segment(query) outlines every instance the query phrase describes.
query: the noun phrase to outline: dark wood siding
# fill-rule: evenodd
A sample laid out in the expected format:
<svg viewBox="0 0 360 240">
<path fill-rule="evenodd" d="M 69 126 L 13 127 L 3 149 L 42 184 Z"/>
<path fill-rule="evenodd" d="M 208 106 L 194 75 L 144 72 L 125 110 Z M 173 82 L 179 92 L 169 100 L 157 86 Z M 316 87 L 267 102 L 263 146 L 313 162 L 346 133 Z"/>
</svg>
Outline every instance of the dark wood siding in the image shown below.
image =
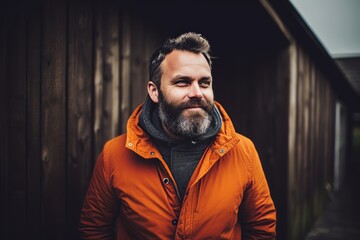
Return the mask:
<svg viewBox="0 0 360 240">
<path fill-rule="evenodd" d="M 93 6 L 90 1 L 76 2 L 69 2 L 68 23 L 67 57 L 68 61 L 67 78 L 67 112 L 66 116 L 67 128 L 67 139 L 66 143 L 67 151 L 66 159 L 67 171 L 66 187 L 67 187 L 66 199 L 67 229 L 69 238 L 79 238 L 77 226 L 78 227 L 80 210 L 87 186 L 95 156 L 92 147 L 94 134 L 92 128 L 94 111 L 92 103 L 94 79 L 93 81 L 94 50 L 93 37 L 94 33 L 93 22 Z"/>
<path fill-rule="evenodd" d="M 269 183 L 272 195 L 277 207 L 279 232 L 287 228 L 287 221 L 285 216 L 287 215 L 287 191 L 283 184 L 287 182 L 288 140 L 289 76 L 289 52 L 286 46 L 276 51 L 263 54 L 265 55 L 244 57 L 235 61 L 221 59 L 220 63 L 215 62 L 214 71 L 214 79 L 215 96 L 225 107 L 231 117 L 234 124 L 238 132 L 250 138 L 254 143 L 258 151 L 267 179 Z"/>
<path fill-rule="evenodd" d="M 7 187 L 7 206 L 8 216 L 7 220 L 11 226 L 16 226 L 21 229 L 26 229 L 26 177 L 26 163 L 25 161 L 27 148 L 26 145 L 26 85 L 26 49 L 27 43 L 26 26 L 25 17 L 20 17 L 15 20 L 8 23 L 14 27 L 8 29 L 8 50 L 11 54 L 7 54 L 7 62 L 10 65 L 7 69 L 7 73 L 6 78 L 12 80 L 8 82 L 8 101 L 14 104 L 8 110 L 8 118 L 9 124 L 8 131 L 8 158 L 7 165 L 8 173 L 6 174 L 8 186 Z M 18 239 L 26 239 L 26 233 L 19 231 L 15 231 L 13 236 Z"/>
<path fill-rule="evenodd" d="M 78 227 L 80 210 L 96 158 L 107 140 L 126 131 L 126 121 L 133 109 L 145 99 L 147 75 L 147 61 L 154 48 L 159 42 L 157 37 L 153 35 L 145 20 L 132 18 L 127 13 L 127 9 L 114 2 L 80 1 L 71 2 L 52 0 L 36 6 L 29 12 L 19 10 L 2 18 L 0 41 L 2 51 L 0 55 L 1 65 L 1 108 L 6 113 L 1 115 L 1 239 L 79 239 Z"/>
<path fill-rule="evenodd" d="M 215 56 L 213 69 L 215 98 L 225 107 L 238 131 L 252 139 L 258 150 L 278 213 L 278 239 L 301 239 L 322 209 L 328 197 L 325 188 L 332 182 L 333 162 L 335 90 L 331 87 L 326 68 L 319 68 L 313 56 L 292 38 L 290 31 L 284 34 L 285 25 L 279 26 L 281 19 L 272 20 L 266 9 L 257 3 L 226 5 L 208 5 L 205 12 L 202 5 L 194 5 L 192 9 L 183 8 L 187 16 L 179 21 L 178 15 L 173 13 L 174 6 L 168 5 L 131 6 L 111 1 L 68 1 L 52 0 L 31 6 L 31 10 L 12 13 L 2 18 L 0 37 L 0 84 L 0 107 L 6 113 L 1 115 L 0 158 L 1 215 L 0 239 L 79 239 L 77 228 L 82 201 L 85 194 L 96 158 L 107 140 L 126 131 L 127 120 L 133 109 L 145 99 L 148 77 L 147 62 L 153 50 L 165 37 L 174 36 L 184 31 L 198 31 L 209 39 Z M 198 18 L 200 10 L 208 17 Z"/>
<path fill-rule="evenodd" d="M 41 16 L 39 12 L 29 19 L 27 30 L 28 35 L 27 56 L 27 136 L 27 144 L 28 148 L 27 159 L 27 221 L 27 232 L 29 236 L 40 236 L 41 232 L 41 187 L 40 189 L 42 179 L 41 162 L 41 145 L 40 141 L 41 117 L 41 96 L 42 92 L 41 83 L 41 45 L 42 41 L 41 32 Z"/>
<path fill-rule="evenodd" d="M 328 81 L 324 76 L 322 72 L 313 62 L 305 51 L 300 47 L 295 44 L 292 48 L 292 58 L 293 74 L 290 85 L 290 104 L 289 127 L 289 175 L 288 184 L 289 190 L 288 205 L 288 220 L 289 222 L 288 235 L 290 239 L 303 239 L 303 238 L 323 208 L 327 200 L 328 195 L 325 188 L 331 186 L 333 178 L 334 130 L 335 108 L 335 95 Z"/>
<path fill-rule="evenodd" d="M 44 4 L 43 19 L 41 69 L 42 87 L 41 106 L 41 159 L 42 163 L 41 202 L 41 228 L 47 230 L 42 232 L 42 239 L 67 239 L 66 228 L 66 174 L 67 170 L 66 159 L 66 130 L 67 126 L 66 119 L 66 73 L 67 69 L 66 54 L 67 43 L 66 14 L 66 3 L 58 1 L 49 1 Z"/>
</svg>

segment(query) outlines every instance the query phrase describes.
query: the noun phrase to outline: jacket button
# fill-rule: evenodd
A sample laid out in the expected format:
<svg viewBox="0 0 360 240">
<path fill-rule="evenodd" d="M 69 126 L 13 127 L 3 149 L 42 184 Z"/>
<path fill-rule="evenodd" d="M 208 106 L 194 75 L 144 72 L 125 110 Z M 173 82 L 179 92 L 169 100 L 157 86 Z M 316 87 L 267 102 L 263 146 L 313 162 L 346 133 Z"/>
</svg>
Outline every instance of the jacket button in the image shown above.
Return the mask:
<svg viewBox="0 0 360 240">
<path fill-rule="evenodd" d="M 220 153 L 222 154 L 226 151 L 224 149 L 220 149 Z"/>
<path fill-rule="evenodd" d="M 163 183 L 167 185 L 168 183 L 169 185 L 169 181 L 170 182 L 168 178 L 163 178 Z"/>
<path fill-rule="evenodd" d="M 173 224 L 171 225 L 177 225 L 178 221 L 177 219 L 173 219 L 171 223 Z"/>
<path fill-rule="evenodd" d="M 152 155 L 154 155 L 156 153 L 152 151 L 152 152 L 149 153 Z"/>
</svg>

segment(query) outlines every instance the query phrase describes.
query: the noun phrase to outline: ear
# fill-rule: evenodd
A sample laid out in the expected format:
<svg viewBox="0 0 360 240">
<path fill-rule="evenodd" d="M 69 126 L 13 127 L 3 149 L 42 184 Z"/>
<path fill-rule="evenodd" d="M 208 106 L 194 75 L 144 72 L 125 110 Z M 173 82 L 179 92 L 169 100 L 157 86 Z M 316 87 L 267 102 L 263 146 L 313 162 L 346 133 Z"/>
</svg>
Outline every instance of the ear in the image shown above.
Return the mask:
<svg viewBox="0 0 360 240">
<path fill-rule="evenodd" d="M 150 81 L 149 81 L 147 85 L 147 87 L 148 93 L 153 102 L 158 103 L 159 101 L 158 94 L 159 96 L 159 91 L 157 87 L 154 82 Z"/>
</svg>

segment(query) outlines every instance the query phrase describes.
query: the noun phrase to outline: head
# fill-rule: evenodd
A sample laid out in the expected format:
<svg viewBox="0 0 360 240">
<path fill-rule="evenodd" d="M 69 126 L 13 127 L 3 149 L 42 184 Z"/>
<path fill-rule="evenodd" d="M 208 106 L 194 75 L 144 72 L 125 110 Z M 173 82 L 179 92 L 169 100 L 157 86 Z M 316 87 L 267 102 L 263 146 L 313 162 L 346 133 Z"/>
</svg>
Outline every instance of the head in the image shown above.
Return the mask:
<svg viewBox="0 0 360 240">
<path fill-rule="evenodd" d="M 210 53 L 210 46 L 207 40 L 199 34 L 191 32 L 189 32 L 181 35 L 176 38 L 171 38 L 166 41 L 163 45 L 155 50 L 150 59 L 149 66 L 149 77 L 150 81 L 154 82 L 157 87 L 160 89 L 162 72 L 161 65 L 165 58 L 168 54 L 175 50 L 180 50 L 200 54 L 198 53 L 202 54 L 208 63 L 211 70 L 212 63 Z"/>
<path fill-rule="evenodd" d="M 148 93 L 153 102 L 159 104 L 159 116 L 165 130 L 172 136 L 183 139 L 193 139 L 207 132 L 212 120 L 211 113 L 214 105 L 213 100 L 212 78 L 211 71 L 211 61 L 209 53 L 210 48 L 209 44 L 205 38 L 198 34 L 192 33 L 186 33 L 176 38 L 167 40 L 164 45 L 155 51 L 150 61 L 150 80 L 148 84 Z"/>
</svg>

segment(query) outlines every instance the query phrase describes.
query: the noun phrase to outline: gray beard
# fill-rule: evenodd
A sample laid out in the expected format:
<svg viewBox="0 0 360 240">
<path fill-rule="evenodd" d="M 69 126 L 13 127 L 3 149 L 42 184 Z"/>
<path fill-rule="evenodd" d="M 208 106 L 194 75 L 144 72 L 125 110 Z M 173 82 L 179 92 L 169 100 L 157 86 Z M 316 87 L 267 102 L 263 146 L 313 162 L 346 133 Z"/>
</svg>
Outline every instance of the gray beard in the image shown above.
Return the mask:
<svg viewBox="0 0 360 240">
<path fill-rule="evenodd" d="M 210 114 L 204 110 L 204 114 L 196 113 L 188 117 L 184 117 L 183 114 L 179 114 L 176 118 L 172 116 L 166 112 L 160 102 L 159 111 L 159 117 L 163 125 L 175 136 L 184 139 L 193 139 L 198 137 L 206 133 L 209 128 L 211 124 L 212 118 Z"/>
</svg>

